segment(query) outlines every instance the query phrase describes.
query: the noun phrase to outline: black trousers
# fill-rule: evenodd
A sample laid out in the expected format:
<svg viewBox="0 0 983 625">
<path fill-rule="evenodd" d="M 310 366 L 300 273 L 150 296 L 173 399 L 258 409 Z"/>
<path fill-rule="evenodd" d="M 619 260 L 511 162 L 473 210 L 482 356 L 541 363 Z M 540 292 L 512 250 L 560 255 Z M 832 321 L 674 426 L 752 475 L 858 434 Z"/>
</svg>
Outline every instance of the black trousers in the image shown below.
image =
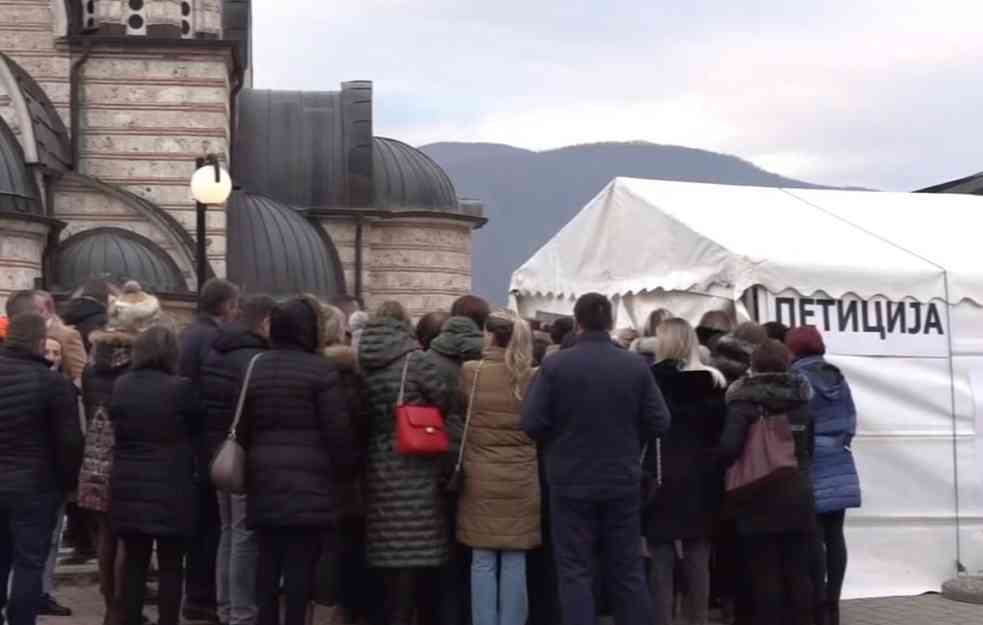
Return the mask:
<svg viewBox="0 0 983 625">
<path fill-rule="evenodd" d="M 837 614 L 847 567 L 848 555 L 844 532 L 845 511 L 817 514 L 817 529 L 814 562 L 814 574 L 813 578 L 815 602 L 817 609 L 817 624 L 821 619 Z"/>
<path fill-rule="evenodd" d="M 218 550 L 221 537 L 221 523 L 218 507 L 218 500 L 216 492 L 207 481 L 198 485 L 198 509 L 199 513 L 197 532 L 189 546 L 186 562 L 185 579 L 186 584 L 185 591 L 187 607 L 214 611 L 217 605 L 216 590 L 216 571 Z"/>
<path fill-rule="evenodd" d="M 744 543 L 747 569 L 750 575 L 750 586 L 753 599 L 753 625 L 813 625 L 815 613 L 812 578 L 812 565 L 815 541 L 815 534 L 790 532 L 744 536 Z"/>
<path fill-rule="evenodd" d="M 412 568 L 378 569 L 381 573 L 384 585 L 385 625 L 435 625 L 438 621 L 441 608 L 437 590 L 440 585 L 440 567 Z"/>
<path fill-rule="evenodd" d="M 159 625 L 179 625 L 182 599 L 183 563 L 187 541 L 182 538 L 167 538 L 138 534 L 129 534 L 120 536 L 124 547 L 124 558 L 121 599 L 123 618 L 123 625 L 142 625 L 147 575 L 155 543 L 157 547 L 157 556 L 159 576 L 158 599 Z"/>
<path fill-rule="evenodd" d="M 609 594 L 616 625 L 649 625 L 653 614 L 641 554 L 641 503 L 639 489 L 631 495 L 601 500 L 573 499 L 559 496 L 554 492 L 551 496 L 552 532 L 560 597 L 565 625 L 596 625 L 598 612 L 595 592 L 599 573 Z M 600 553 L 600 572 L 597 571 L 598 553 Z"/>
<path fill-rule="evenodd" d="M 306 625 L 308 618 L 309 605 L 313 596 L 317 564 L 321 555 L 324 532 L 319 530 L 282 528 L 264 528 L 256 531 L 259 550 L 256 579 L 256 598 L 258 610 L 258 625 L 280 625 L 280 606 L 279 599 L 281 578 L 285 591 L 285 625 Z"/>
</svg>

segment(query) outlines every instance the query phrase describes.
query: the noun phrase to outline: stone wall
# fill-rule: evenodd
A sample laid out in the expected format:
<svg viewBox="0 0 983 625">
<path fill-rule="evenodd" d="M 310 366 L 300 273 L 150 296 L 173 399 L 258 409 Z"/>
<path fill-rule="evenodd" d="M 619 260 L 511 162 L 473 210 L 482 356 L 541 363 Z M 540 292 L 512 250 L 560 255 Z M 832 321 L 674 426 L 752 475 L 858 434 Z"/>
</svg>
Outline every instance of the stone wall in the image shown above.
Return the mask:
<svg viewBox="0 0 983 625">
<path fill-rule="evenodd" d="M 366 305 L 370 310 L 387 300 L 399 300 L 414 318 L 435 310 L 448 310 L 454 300 L 471 290 L 471 225 L 453 220 L 412 218 L 400 218 L 374 222 L 365 234 L 363 243 L 366 247 L 364 258 L 366 294 Z"/>
<path fill-rule="evenodd" d="M 5 306 L 7 298 L 15 291 L 35 288 L 35 279 L 42 276 L 42 259 L 50 226 L 45 223 L 3 213 L 0 217 L 0 273 L 0 315 Z"/>
<path fill-rule="evenodd" d="M 191 235 L 195 237 L 195 205 L 188 188 L 196 158 L 208 153 L 227 155 L 229 150 L 230 53 L 213 50 L 105 50 L 95 51 L 85 67 L 82 83 L 83 108 L 80 123 L 81 158 L 80 172 L 125 189 L 158 205 L 172 215 Z M 224 207 L 209 207 L 207 234 L 209 260 L 216 274 L 223 277 L 226 272 L 226 236 Z"/>
</svg>

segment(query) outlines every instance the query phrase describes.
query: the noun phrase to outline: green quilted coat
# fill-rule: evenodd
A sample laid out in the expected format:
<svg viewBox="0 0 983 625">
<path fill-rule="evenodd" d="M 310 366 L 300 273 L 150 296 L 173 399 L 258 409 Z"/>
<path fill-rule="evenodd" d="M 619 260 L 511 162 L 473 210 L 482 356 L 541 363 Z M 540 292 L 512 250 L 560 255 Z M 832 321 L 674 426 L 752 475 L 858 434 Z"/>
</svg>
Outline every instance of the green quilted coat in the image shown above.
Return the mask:
<svg viewBox="0 0 983 625">
<path fill-rule="evenodd" d="M 359 362 L 368 389 L 370 432 L 365 481 L 367 513 L 366 525 L 367 559 L 369 567 L 386 568 L 438 567 L 447 561 L 449 545 L 445 495 L 442 490 L 443 469 L 447 466 L 447 458 L 410 457 L 400 455 L 396 448 L 394 410 L 398 395 L 403 365 L 408 354 L 412 354 L 405 391 L 406 404 L 435 405 L 446 411 L 448 400 L 446 385 L 433 362 L 422 353 L 408 326 L 394 320 L 382 319 L 368 322 L 359 342 Z"/>
</svg>

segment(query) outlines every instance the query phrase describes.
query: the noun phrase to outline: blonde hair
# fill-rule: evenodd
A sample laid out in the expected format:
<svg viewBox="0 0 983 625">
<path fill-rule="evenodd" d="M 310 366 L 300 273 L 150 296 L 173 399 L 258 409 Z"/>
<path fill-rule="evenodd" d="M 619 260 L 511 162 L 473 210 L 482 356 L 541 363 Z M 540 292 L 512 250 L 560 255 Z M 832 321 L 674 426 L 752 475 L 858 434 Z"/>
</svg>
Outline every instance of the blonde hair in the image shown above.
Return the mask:
<svg viewBox="0 0 983 625">
<path fill-rule="evenodd" d="M 519 401 L 523 401 L 522 392 L 523 384 L 532 370 L 534 360 L 532 330 L 527 322 L 510 311 L 496 311 L 491 314 L 486 323 L 486 331 L 493 335 L 495 344 L 505 348 L 505 364 L 510 380 L 514 397 Z"/>
<path fill-rule="evenodd" d="M 401 303 L 391 300 L 383 302 L 376 310 L 375 315 L 375 319 L 390 319 L 401 322 L 409 327 L 409 316 Z"/>
<path fill-rule="evenodd" d="M 684 319 L 674 318 L 662 322 L 657 328 L 656 345 L 656 361 L 675 360 L 684 362 L 684 370 L 693 371 L 705 371 L 711 374 L 717 387 L 722 388 L 726 386 L 726 377 L 718 370 L 702 363 L 699 340 L 696 333 L 692 326 Z"/>
<path fill-rule="evenodd" d="M 653 311 L 649 316 L 645 325 L 643 333 L 644 337 L 652 337 L 656 336 L 658 326 L 663 322 L 675 317 L 675 315 L 669 310 L 665 308 L 660 308 Z"/>
<path fill-rule="evenodd" d="M 325 346 L 329 347 L 344 342 L 345 336 L 347 329 L 345 315 L 339 308 L 331 305 L 322 306 L 324 319 L 324 335 L 322 339 Z"/>
</svg>

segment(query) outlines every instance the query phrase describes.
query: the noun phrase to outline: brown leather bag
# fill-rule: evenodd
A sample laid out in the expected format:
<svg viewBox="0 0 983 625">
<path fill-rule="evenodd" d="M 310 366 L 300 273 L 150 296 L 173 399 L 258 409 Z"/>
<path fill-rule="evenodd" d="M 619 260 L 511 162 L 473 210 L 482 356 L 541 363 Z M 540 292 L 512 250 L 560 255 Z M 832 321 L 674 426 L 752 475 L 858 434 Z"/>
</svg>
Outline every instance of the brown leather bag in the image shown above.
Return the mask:
<svg viewBox="0 0 983 625">
<path fill-rule="evenodd" d="M 784 414 L 766 415 L 763 409 L 761 416 L 750 424 L 743 451 L 739 459 L 726 472 L 725 488 L 728 493 L 756 484 L 784 469 L 798 469 L 798 462 L 795 455 L 795 443 L 788 416 Z"/>
</svg>

